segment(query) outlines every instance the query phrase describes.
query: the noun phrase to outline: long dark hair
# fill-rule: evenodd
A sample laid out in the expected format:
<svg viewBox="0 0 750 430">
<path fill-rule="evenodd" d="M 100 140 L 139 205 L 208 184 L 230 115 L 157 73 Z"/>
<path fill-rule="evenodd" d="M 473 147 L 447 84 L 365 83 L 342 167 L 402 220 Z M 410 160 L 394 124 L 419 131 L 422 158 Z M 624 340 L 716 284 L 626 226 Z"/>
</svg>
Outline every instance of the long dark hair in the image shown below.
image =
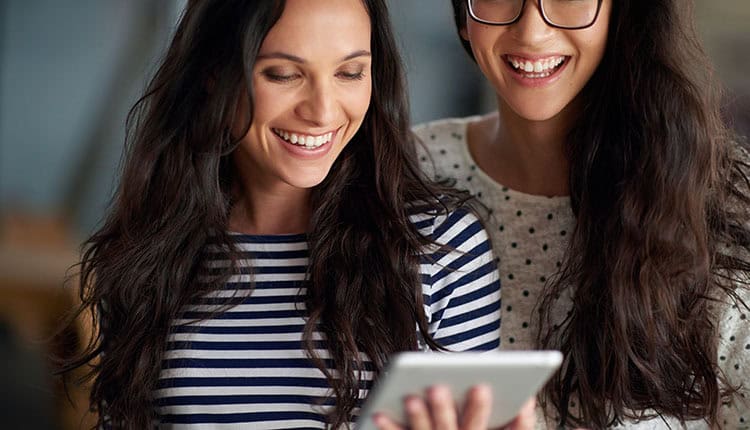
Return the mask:
<svg viewBox="0 0 750 430">
<path fill-rule="evenodd" d="M 77 315 L 89 314 L 96 330 L 80 355 L 64 363 L 63 373 L 86 365 L 92 378 L 91 407 L 115 428 L 146 429 L 155 416 L 151 394 L 158 377 L 170 324 L 191 301 L 221 287 L 235 267 L 205 282 L 203 251 L 209 242 L 227 247 L 234 262 L 238 256 L 227 230 L 234 178 L 230 155 L 239 142 L 230 135 L 238 101 L 245 96 L 253 107 L 252 68 L 263 39 L 284 10 L 284 0 L 190 0 L 163 61 L 144 95 L 130 111 L 125 162 L 118 188 L 104 225 L 84 243 L 79 282 L 82 305 Z M 309 285 L 305 299 L 308 313 L 304 336 L 309 356 L 327 376 L 338 403 L 329 420 L 333 427 L 348 423 L 359 398 L 361 352 L 368 354 L 378 373 L 389 353 L 417 348 L 416 326 L 432 348 L 439 348 L 428 334 L 418 275 L 418 254 L 430 240 L 420 235 L 407 216 L 420 208 L 444 213 L 466 196 L 423 180 L 415 159 L 401 65 L 383 0 L 362 0 L 371 19 L 373 79 L 372 100 L 362 127 L 341 154 L 325 180 L 313 190 L 313 212 L 308 234 L 310 248 Z M 312 334 L 318 324 L 326 336 L 337 376 L 333 375 L 314 353 Z"/>
<path fill-rule="evenodd" d="M 745 226 L 750 205 L 747 155 L 726 127 L 720 115 L 720 91 L 695 33 L 690 2 L 673 0 L 613 1 L 605 57 L 581 94 L 583 108 L 567 139 L 572 207 L 577 223 L 563 266 L 548 284 L 539 305 L 539 347 L 560 349 L 566 357 L 562 368 L 545 388 L 542 398 L 556 408 L 563 424 L 602 428 L 625 418 L 644 419 L 646 409 L 681 420 L 704 419 L 712 427 L 717 427 L 719 407 L 735 390 L 725 382 L 717 364 L 717 300 L 741 303 L 736 288 L 747 288 L 736 274 L 750 270 L 750 262 L 737 257 L 750 253 L 750 234 Z M 552 324 L 551 313 L 564 289 L 574 288 L 572 311 L 561 325 Z M 457 28 L 465 26 L 465 0 L 452 0 Z M 578 409 L 567 406 L 575 398 Z M 461 40 L 471 55 L 469 42 Z"/>
</svg>

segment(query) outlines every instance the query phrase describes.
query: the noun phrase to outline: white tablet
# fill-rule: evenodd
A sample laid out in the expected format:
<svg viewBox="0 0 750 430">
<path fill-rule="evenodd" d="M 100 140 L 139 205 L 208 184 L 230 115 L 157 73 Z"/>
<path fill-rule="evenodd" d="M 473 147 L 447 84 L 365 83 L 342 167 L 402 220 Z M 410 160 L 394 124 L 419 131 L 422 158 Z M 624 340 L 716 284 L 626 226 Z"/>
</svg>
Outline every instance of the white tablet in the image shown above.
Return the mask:
<svg viewBox="0 0 750 430">
<path fill-rule="evenodd" d="M 358 423 L 358 430 L 376 430 L 371 416 L 378 412 L 383 412 L 401 424 L 405 424 L 405 415 L 402 402 L 407 395 L 423 395 L 426 388 L 438 384 L 449 386 L 458 406 L 463 404 L 465 394 L 470 387 L 480 383 L 492 386 L 493 400 L 490 427 L 498 427 L 508 423 L 516 416 L 526 400 L 533 397 L 562 362 L 562 354 L 557 351 L 493 351 L 489 352 L 430 353 L 414 352 L 397 354 L 391 360 L 384 374 L 378 380 L 368 396 L 362 409 Z"/>
</svg>

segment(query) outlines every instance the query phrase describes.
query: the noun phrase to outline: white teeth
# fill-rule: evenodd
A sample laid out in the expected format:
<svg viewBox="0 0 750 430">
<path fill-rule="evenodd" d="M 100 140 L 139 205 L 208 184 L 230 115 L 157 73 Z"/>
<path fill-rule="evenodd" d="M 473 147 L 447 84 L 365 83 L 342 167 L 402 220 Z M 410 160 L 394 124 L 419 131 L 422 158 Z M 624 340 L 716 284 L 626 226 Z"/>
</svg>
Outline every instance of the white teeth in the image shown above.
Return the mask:
<svg viewBox="0 0 750 430">
<path fill-rule="evenodd" d="M 550 76 L 554 71 L 554 69 L 565 61 L 565 57 L 560 56 L 556 57 L 551 57 L 539 60 L 532 61 L 517 57 L 507 56 L 507 60 L 515 69 L 524 73 L 526 77 L 533 78 L 538 78 Z"/>
<path fill-rule="evenodd" d="M 285 140 L 293 144 L 307 148 L 312 149 L 319 147 L 331 141 L 333 132 L 330 132 L 323 135 L 314 136 L 310 135 L 300 135 L 283 130 L 277 129 L 271 129 L 275 134 Z"/>
</svg>

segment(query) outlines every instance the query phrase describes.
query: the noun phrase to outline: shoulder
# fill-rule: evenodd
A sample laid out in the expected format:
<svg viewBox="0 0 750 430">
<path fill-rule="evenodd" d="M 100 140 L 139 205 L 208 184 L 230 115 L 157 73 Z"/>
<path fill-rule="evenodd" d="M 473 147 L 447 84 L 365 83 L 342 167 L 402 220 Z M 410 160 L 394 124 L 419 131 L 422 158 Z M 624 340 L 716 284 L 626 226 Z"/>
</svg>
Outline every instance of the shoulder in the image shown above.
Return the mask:
<svg viewBox="0 0 750 430">
<path fill-rule="evenodd" d="M 481 118 L 477 116 L 447 118 L 435 120 L 419 124 L 413 127 L 413 132 L 423 141 L 428 141 L 432 140 L 439 141 L 447 136 L 452 138 L 455 133 L 463 133 L 468 124 Z"/>
<path fill-rule="evenodd" d="M 716 302 L 718 310 L 716 317 L 718 323 L 720 334 L 720 345 L 727 347 L 738 346 L 747 350 L 745 357 L 750 365 L 750 273 L 744 272 L 736 272 L 732 275 L 727 275 L 727 278 L 731 279 L 734 285 L 731 294 L 722 292 Z"/>
<path fill-rule="evenodd" d="M 746 385 L 750 378 L 750 275 L 744 274 L 742 279 L 737 280 L 738 285 L 735 291 L 736 297 L 725 296 L 724 300 L 719 300 L 718 327 L 719 331 L 718 352 L 718 364 L 728 384 L 735 387 L 739 387 L 739 394 L 734 396 L 729 403 L 725 405 L 722 411 L 726 419 L 730 421 L 728 428 L 737 425 L 750 419 L 750 388 Z"/>
<path fill-rule="evenodd" d="M 750 172 L 750 141 L 746 138 L 741 136 L 737 136 L 730 140 L 729 147 L 729 157 L 732 164 L 746 175 Z"/>
<path fill-rule="evenodd" d="M 444 214 L 420 214 L 412 217 L 420 232 L 430 243 L 423 248 L 420 256 L 422 273 L 430 279 L 429 284 L 438 283 L 446 273 L 453 272 L 460 273 L 475 272 L 473 276 L 481 276 L 497 271 L 497 262 L 493 251 L 490 237 L 483 224 L 475 213 L 469 207 L 458 207 Z"/>
<path fill-rule="evenodd" d="M 735 181 L 737 175 L 746 177 L 750 175 L 750 141 L 745 136 L 734 135 L 728 142 L 728 156 L 730 164 L 734 171 L 735 175 Z"/>
<path fill-rule="evenodd" d="M 747 197 L 750 196 L 750 150 L 748 140 L 743 138 L 739 138 L 732 141 L 729 155 L 732 168 L 730 175 L 731 181 L 737 192 L 741 193 Z"/>
<path fill-rule="evenodd" d="M 739 135 L 734 135 L 730 140 L 730 152 L 733 158 L 741 161 L 747 164 L 750 160 L 750 141 L 747 137 Z"/>
<path fill-rule="evenodd" d="M 468 208 L 460 207 L 443 215 L 423 215 L 423 231 L 429 235 L 434 244 L 424 251 L 420 259 L 424 311 L 430 326 L 430 331 L 435 341 L 453 351 L 494 349 L 499 346 L 500 332 L 500 304 L 501 296 L 497 265 L 488 236 L 476 215 Z"/>
<path fill-rule="evenodd" d="M 728 244 L 732 254 L 746 262 L 750 263 L 750 248 L 747 244 L 750 239 L 750 152 L 748 151 L 747 140 L 738 139 L 732 142 L 729 154 L 729 171 L 727 175 L 725 192 L 726 201 L 720 205 L 727 219 L 735 229 L 733 236 Z"/>
<path fill-rule="evenodd" d="M 417 139 L 417 152 L 422 169 L 431 177 L 436 177 L 456 163 L 461 164 L 467 156 L 466 143 L 466 134 L 467 126 L 481 117 L 475 116 L 462 118 L 447 118 L 420 124 L 414 127 L 413 131 Z"/>
<path fill-rule="evenodd" d="M 475 116 L 461 118 L 448 118 L 436 120 L 416 125 L 412 130 L 421 145 L 425 151 L 434 156 L 440 152 L 465 145 L 465 137 L 467 128 L 470 123 L 476 121 L 481 117 Z"/>
<path fill-rule="evenodd" d="M 446 212 L 438 213 L 438 208 L 434 211 L 430 210 L 421 210 L 411 215 L 410 218 L 422 235 L 439 245 L 447 245 L 452 246 L 463 243 L 480 241 L 487 237 L 484 227 L 478 216 L 469 206 L 461 205 Z"/>
</svg>

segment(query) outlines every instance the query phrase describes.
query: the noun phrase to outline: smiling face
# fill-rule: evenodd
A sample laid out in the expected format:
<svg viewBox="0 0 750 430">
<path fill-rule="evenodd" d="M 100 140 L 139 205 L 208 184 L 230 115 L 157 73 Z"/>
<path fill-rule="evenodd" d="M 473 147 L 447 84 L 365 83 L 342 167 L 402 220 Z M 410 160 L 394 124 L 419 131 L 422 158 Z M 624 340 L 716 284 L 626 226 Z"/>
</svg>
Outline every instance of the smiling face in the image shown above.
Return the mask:
<svg viewBox="0 0 750 430">
<path fill-rule="evenodd" d="M 370 19 L 363 3 L 358 0 L 287 0 L 283 14 L 264 39 L 252 72 L 252 85 L 254 92 L 253 116 L 251 125 L 234 156 L 245 186 L 262 187 L 269 190 L 311 188 L 323 181 L 336 159 L 361 125 L 370 104 L 371 88 Z M 236 133 L 247 121 L 247 106 L 240 105 Z"/>
<path fill-rule="evenodd" d="M 462 37 L 469 41 L 477 63 L 496 91 L 499 103 L 504 104 L 521 118 L 532 121 L 542 121 L 555 117 L 571 104 L 592 76 L 603 57 L 607 39 L 611 0 L 604 0 L 597 21 L 589 28 L 574 30 L 557 29 L 547 25 L 541 17 L 537 0 L 527 0 L 519 22 L 505 26 L 494 26 L 478 23 L 467 16 L 466 27 L 461 30 Z"/>
</svg>

